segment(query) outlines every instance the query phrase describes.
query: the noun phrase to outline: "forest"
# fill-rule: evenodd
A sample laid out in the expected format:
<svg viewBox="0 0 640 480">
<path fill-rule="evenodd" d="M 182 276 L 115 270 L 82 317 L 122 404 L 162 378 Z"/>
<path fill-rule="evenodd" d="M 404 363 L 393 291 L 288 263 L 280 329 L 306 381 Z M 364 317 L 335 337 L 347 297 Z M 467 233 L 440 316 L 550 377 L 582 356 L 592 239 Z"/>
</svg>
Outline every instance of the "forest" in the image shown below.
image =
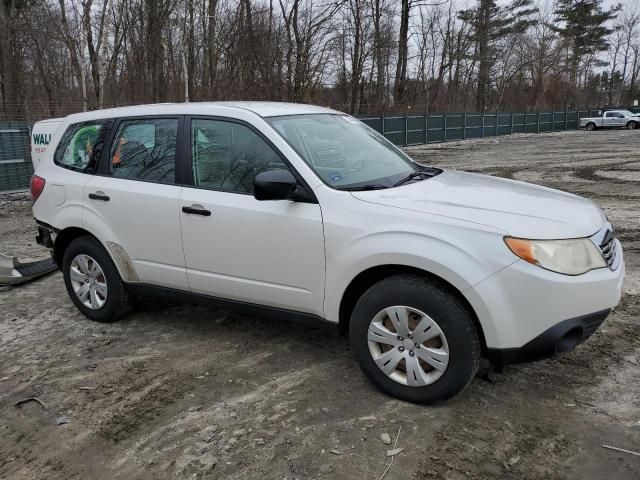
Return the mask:
<svg viewBox="0 0 640 480">
<path fill-rule="evenodd" d="M 529 111 L 548 108 L 565 109 L 633 104 L 640 96 L 640 5 L 634 0 L 621 4 L 593 0 L 61 0 L 0 0 L 0 119 L 40 119 L 91 109 L 146 103 L 221 100 L 270 100 L 315 103 L 355 114 L 376 114 L 384 112 Z"/>
</svg>

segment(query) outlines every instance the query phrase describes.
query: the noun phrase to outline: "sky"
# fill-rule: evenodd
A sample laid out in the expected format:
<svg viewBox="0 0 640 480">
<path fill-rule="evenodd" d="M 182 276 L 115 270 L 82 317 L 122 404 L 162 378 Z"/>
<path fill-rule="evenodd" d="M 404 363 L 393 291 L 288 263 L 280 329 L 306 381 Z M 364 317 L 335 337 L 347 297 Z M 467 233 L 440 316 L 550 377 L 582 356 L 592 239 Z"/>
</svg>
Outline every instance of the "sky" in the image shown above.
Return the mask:
<svg viewBox="0 0 640 480">
<path fill-rule="evenodd" d="M 619 3 L 625 4 L 629 6 L 636 4 L 638 4 L 638 0 L 606 0 L 602 3 L 610 7 Z"/>
</svg>

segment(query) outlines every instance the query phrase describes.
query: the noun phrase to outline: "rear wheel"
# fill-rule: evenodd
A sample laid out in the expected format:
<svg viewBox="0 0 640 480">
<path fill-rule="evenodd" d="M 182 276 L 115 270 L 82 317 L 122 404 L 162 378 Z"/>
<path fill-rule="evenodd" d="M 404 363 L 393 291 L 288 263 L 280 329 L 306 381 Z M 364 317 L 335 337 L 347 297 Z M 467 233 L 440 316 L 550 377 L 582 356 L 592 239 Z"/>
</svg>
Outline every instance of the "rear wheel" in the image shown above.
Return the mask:
<svg viewBox="0 0 640 480">
<path fill-rule="evenodd" d="M 634 121 L 629 121 L 626 126 L 627 129 L 632 130 L 636 129 L 638 127 L 638 123 Z"/>
<path fill-rule="evenodd" d="M 595 123 L 591 122 L 586 125 L 586 130 L 589 131 L 593 131 L 597 128 L 596 127 Z"/>
<path fill-rule="evenodd" d="M 462 302 L 444 286 L 421 277 L 412 275 L 399 275 L 382 280 L 365 292 L 354 308 L 350 325 L 350 338 L 353 351 L 363 371 L 376 386 L 389 395 L 407 401 L 427 404 L 445 400 L 461 392 L 473 379 L 479 366 L 480 344 L 474 322 Z"/>
<path fill-rule="evenodd" d="M 88 318 L 95 321 L 108 323 L 116 321 L 128 310 L 129 298 L 124 285 L 113 262 L 104 248 L 94 239 L 90 237 L 82 237 L 74 240 L 66 247 L 63 257 L 62 268 L 65 283 L 69 296 L 77 308 Z"/>
</svg>

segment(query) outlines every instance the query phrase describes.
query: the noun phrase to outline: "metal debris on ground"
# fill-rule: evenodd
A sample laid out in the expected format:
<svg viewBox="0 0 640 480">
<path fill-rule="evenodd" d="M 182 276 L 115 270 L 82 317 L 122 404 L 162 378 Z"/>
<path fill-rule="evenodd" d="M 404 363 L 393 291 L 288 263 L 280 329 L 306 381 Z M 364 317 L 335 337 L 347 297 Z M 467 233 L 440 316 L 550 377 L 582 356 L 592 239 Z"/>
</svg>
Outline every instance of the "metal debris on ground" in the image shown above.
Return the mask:
<svg viewBox="0 0 640 480">
<path fill-rule="evenodd" d="M 602 446 L 603 448 L 611 450 L 629 454 L 637 456 L 640 456 L 640 452 L 637 452 L 620 448 L 603 444 Z"/>
<path fill-rule="evenodd" d="M 70 418 L 67 416 L 61 416 L 56 419 L 56 425 L 62 425 L 70 423 Z"/>
<path fill-rule="evenodd" d="M 395 458 L 394 454 L 392 457 L 391 455 L 391 461 L 381 476 L 379 480 L 383 480 L 383 479 L 387 474 L 391 468 L 394 463 Z M 397 448 L 397 445 L 402 426 L 401 422 L 395 439 L 394 446 L 394 450 L 398 449 Z"/>
<path fill-rule="evenodd" d="M 396 448 L 388 450 L 387 449 L 387 454 L 386 452 L 387 457 L 392 457 L 397 455 L 403 451 L 405 449 L 403 448 Z"/>
<path fill-rule="evenodd" d="M 43 401 L 36 397 L 30 397 L 17 401 L 14 405 L 19 408 L 24 404 L 32 401 L 40 404 L 44 410 L 48 410 L 48 406 Z"/>
</svg>

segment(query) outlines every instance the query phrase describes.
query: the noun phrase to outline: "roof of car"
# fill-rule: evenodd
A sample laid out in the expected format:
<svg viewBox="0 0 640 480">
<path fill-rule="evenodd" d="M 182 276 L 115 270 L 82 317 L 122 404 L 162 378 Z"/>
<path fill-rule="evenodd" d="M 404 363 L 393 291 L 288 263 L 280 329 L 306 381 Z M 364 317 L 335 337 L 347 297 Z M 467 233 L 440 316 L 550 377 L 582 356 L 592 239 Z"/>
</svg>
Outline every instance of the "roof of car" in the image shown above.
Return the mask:
<svg viewBox="0 0 640 480">
<path fill-rule="evenodd" d="M 233 102 L 209 102 L 212 105 L 224 106 L 249 110 L 262 117 L 267 117 L 283 115 L 312 114 L 315 113 L 341 113 L 329 108 L 314 105 L 282 102 L 239 101 Z"/>
<path fill-rule="evenodd" d="M 275 116 L 329 113 L 337 114 L 342 113 L 329 108 L 305 104 L 278 102 L 246 101 L 218 101 L 212 102 L 167 103 L 140 105 L 99 110 L 69 115 L 69 119 L 75 122 L 100 118 L 131 116 L 184 114 L 207 114 L 216 107 L 224 107 L 249 111 L 261 117 L 271 117 Z"/>
</svg>

